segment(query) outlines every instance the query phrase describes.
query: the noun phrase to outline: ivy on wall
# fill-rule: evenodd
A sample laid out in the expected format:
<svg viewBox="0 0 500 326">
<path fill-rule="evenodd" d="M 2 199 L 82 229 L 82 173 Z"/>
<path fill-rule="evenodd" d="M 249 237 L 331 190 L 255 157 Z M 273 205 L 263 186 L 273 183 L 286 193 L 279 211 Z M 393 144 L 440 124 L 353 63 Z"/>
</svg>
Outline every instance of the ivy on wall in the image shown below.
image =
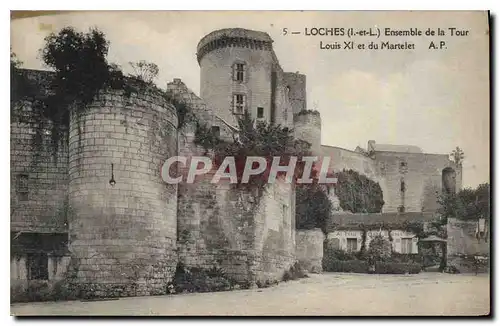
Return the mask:
<svg viewBox="0 0 500 326">
<path fill-rule="evenodd" d="M 105 37 L 104 33 L 95 28 L 86 33 L 76 31 L 71 27 L 65 27 L 57 33 L 52 33 L 44 39 L 44 46 L 40 51 L 41 57 L 46 66 L 53 70 L 53 74 L 50 78 L 46 90 L 41 89 L 39 82 L 29 79 L 21 68 L 21 63 L 13 52 L 11 55 L 11 113 L 15 113 L 15 109 L 23 101 L 31 101 L 33 110 L 33 116 L 39 124 L 35 139 L 36 146 L 41 147 L 41 139 L 46 127 L 44 120 L 50 120 L 52 140 L 56 152 L 59 143 L 69 126 L 70 111 L 75 109 L 76 113 L 82 113 L 95 98 L 101 90 L 112 90 L 123 91 L 125 96 L 130 96 L 132 92 L 136 92 L 152 89 L 160 94 L 177 109 L 179 129 L 189 117 L 189 108 L 183 103 L 173 98 L 172 94 L 158 88 L 149 80 L 144 80 L 141 74 L 125 76 L 118 65 L 109 63 L 107 57 L 110 43 Z"/>
<path fill-rule="evenodd" d="M 335 191 L 340 203 L 340 207 L 345 211 L 349 211 L 353 213 L 380 213 L 384 204 L 382 189 L 378 183 L 352 170 L 344 170 L 341 172 L 337 173 L 337 183 L 335 186 Z"/>
<path fill-rule="evenodd" d="M 305 143 L 294 139 L 293 130 L 279 125 L 265 123 L 261 122 L 257 123 L 253 120 L 247 111 L 238 121 L 238 137 L 233 141 L 228 141 L 222 140 L 218 134 L 212 132 L 208 126 L 198 121 L 196 129 L 194 143 L 213 153 L 214 157 L 214 164 L 215 168 L 219 167 L 226 157 L 235 157 L 235 163 L 236 173 L 238 180 L 238 186 L 262 189 L 265 184 L 267 184 L 273 157 L 280 156 L 280 165 L 288 165 L 290 158 L 294 156 L 298 158 L 294 178 L 295 180 L 302 176 L 304 165 L 300 157 L 309 155 L 309 146 Z M 250 156 L 264 157 L 267 162 L 267 169 L 261 174 L 251 176 L 247 184 L 240 183 L 241 181 L 247 158 Z M 310 176 L 314 179 L 316 174 L 313 166 L 313 172 Z M 286 174 L 279 172 L 276 177 L 281 177 Z M 256 163 L 253 168 L 257 167 Z"/>
</svg>

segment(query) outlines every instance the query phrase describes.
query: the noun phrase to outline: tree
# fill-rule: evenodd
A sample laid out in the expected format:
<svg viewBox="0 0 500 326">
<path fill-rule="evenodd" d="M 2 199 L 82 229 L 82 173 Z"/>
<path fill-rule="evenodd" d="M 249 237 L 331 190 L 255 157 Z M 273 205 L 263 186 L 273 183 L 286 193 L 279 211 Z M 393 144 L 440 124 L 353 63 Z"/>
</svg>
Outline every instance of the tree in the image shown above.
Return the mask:
<svg viewBox="0 0 500 326">
<path fill-rule="evenodd" d="M 100 90 L 104 88 L 123 88 L 123 75 L 117 67 L 111 65 L 106 61 L 110 43 L 106 39 L 104 33 L 96 29 L 90 29 L 88 33 L 77 32 L 71 27 L 66 27 L 56 34 L 52 33 L 45 38 L 45 44 L 41 51 L 42 59 L 47 66 L 55 70 L 55 78 L 53 84 L 56 91 L 54 96 L 50 99 L 48 107 L 63 107 L 68 108 L 70 104 L 76 103 L 78 108 L 82 107 L 91 102 Z"/>
<path fill-rule="evenodd" d="M 465 158 L 464 153 L 458 146 L 451 152 L 450 157 L 451 158 L 453 162 L 459 166 L 461 166 L 464 159 Z"/>
<path fill-rule="evenodd" d="M 134 71 L 134 74 L 130 75 L 141 80 L 147 83 L 152 83 L 157 77 L 159 72 L 159 68 L 156 64 L 147 62 L 143 60 L 142 60 L 138 62 L 129 62 L 130 65 Z"/>
<path fill-rule="evenodd" d="M 318 184 L 302 184 L 297 186 L 296 191 L 296 229 L 311 230 L 309 229 L 319 228 L 326 232 L 326 222 L 331 214 L 332 204 L 324 190 Z"/>
<path fill-rule="evenodd" d="M 490 211 L 490 187 L 488 183 L 484 183 L 479 185 L 476 189 L 469 188 L 465 188 L 455 194 L 443 194 L 437 199 L 440 206 L 438 211 L 443 219 L 446 220 L 449 218 L 456 218 L 466 220 L 476 220 L 480 218 L 490 219 L 491 212 Z"/>
<path fill-rule="evenodd" d="M 344 170 L 337 175 L 336 193 L 339 199 L 340 205 L 343 210 L 352 212 L 353 213 L 380 213 L 384 204 L 383 195 L 380 185 L 372 180 L 363 175 L 361 175 L 357 172 L 352 170 Z"/>
<path fill-rule="evenodd" d="M 236 172 L 238 179 L 238 185 L 241 180 L 245 166 L 247 157 L 252 156 L 256 156 L 265 158 L 267 162 L 267 168 L 262 174 L 250 176 L 248 186 L 263 186 L 267 184 L 273 157 L 280 156 L 280 165 L 286 165 L 293 156 L 297 157 L 297 163 L 295 171 L 295 178 L 302 176 L 304 164 L 301 159 L 301 156 L 309 155 L 309 149 L 301 142 L 294 139 L 293 129 L 274 124 L 269 124 L 261 122 L 257 123 L 253 120 L 247 111 L 238 121 L 238 136 L 236 140 L 232 142 L 227 142 L 220 139 L 219 136 L 211 132 L 209 127 L 200 122 L 196 125 L 194 144 L 201 146 L 206 150 L 211 150 L 214 154 L 214 165 L 216 168 L 223 162 L 226 157 L 231 156 L 235 158 Z M 314 164 L 311 178 L 316 178 Z M 278 172 L 277 177 L 282 176 L 284 172 Z"/>
</svg>

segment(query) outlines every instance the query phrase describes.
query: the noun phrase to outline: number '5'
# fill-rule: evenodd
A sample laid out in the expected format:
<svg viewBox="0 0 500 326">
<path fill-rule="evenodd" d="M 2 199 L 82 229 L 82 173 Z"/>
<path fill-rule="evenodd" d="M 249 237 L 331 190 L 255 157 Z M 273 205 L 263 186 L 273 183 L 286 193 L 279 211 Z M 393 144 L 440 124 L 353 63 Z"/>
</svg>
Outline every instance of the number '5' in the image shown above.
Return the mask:
<svg viewBox="0 0 500 326">
<path fill-rule="evenodd" d="M 288 29 L 287 28 L 283 28 L 283 35 L 287 35 L 288 33 Z"/>
</svg>

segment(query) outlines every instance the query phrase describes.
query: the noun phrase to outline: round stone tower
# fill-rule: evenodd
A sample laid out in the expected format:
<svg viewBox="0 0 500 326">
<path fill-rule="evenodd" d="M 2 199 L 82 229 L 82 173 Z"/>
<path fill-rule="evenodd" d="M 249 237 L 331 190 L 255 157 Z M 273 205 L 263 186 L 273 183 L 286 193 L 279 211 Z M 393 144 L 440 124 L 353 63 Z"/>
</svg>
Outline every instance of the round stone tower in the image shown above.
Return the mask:
<svg viewBox="0 0 500 326">
<path fill-rule="evenodd" d="M 127 296 L 161 294 L 174 273 L 176 264 L 176 230 L 177 186 L 168 185 L 161 179 L 161 166 L 168 157 L 177 155 L 177 112 L 157 91 L 145 90 L 128 98 L 121 93 L 113 91 L 104 92 L 81 113 L 72 112 L 70 123 L 69 154 L 69 198 L 71 209 L 69 220 L 70 251 L 72 258 L 72 270 L 76 282 L 85 295 L 96 296 Z"/>
<path fill-rule="evenodd" d="M 200 67 L 200 95 L 215 112 L 219 116 L 229 123 L 236 124 L 238 115 L 242 114 L 245 110 L 249 111 L 254 119 L 264 120 L 270 122 L 273 108 L 274 91 L 276 87 L 276 75 L 273 70 L 277 60 L 272 49 L 272 40 L 267 33 L 238 28 L 216 30 L 201 39 L 197 47 L 197 56 Z"/>
<path fill-rule="evenodd" d="M 321 120 L 320 113 L 317 111 L 304 110 L 294 115 L 294 128 L 295 138 L 300 139 L 307 142 L 311 144 L 311 150 L 313 155 L 322 156 L 321 143 Z"/>
</svg>

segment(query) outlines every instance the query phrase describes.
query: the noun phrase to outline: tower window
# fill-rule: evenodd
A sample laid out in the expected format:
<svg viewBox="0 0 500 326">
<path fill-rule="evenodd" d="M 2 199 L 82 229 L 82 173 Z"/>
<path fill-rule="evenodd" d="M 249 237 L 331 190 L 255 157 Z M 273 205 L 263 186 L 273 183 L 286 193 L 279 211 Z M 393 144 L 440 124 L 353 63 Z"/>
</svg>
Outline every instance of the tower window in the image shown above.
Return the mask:
<svg viewBox="0 0 500 326">
<path fill-rule="evenodd" d="M 246 68 L 244 63 L 236 63 L 233 68 L 233 78 L 235 81 L 242 82 L 245 80 L 245 76 Z"/>
<path fill-rule="evenodd" d="M 236 114 L 243 114 L 246 106 L 246 98 L 244 94 L 234 94 L 233 97 L 233 113 Z"/>
<path fill-rule="evenodd" d="M 264 108 L 262 107 L 258 107 L 257 110 L 257 118 L 264 118 Z"/>
</svg>

